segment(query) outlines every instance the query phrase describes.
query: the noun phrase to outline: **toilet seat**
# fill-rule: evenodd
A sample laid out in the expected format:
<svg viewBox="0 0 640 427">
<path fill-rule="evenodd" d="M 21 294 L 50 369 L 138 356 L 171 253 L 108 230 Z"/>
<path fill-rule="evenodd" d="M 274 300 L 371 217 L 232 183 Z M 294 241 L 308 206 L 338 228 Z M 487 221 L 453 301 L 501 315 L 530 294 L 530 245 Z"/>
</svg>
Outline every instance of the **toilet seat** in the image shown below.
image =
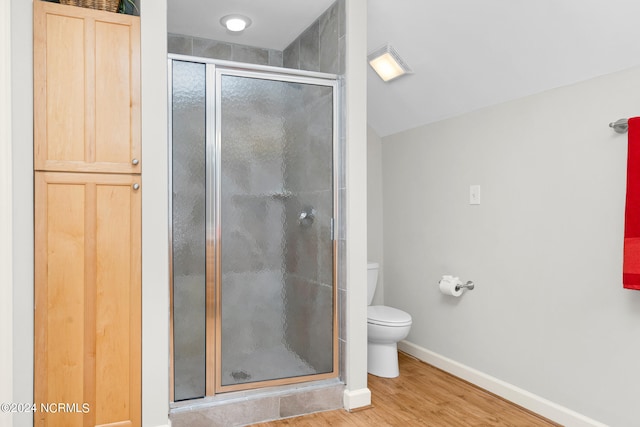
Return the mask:
<svg viewBox="0 0 640 427">
<path fill-rule="evenodd" d="M 392 307 L 384 306 L 368 306 L 367 311 L 367 323 L 389 327 L 401 327 L 410 326 L 412 323 L 412 319 L 409 314 L 401 310 Z"/>
</svg>

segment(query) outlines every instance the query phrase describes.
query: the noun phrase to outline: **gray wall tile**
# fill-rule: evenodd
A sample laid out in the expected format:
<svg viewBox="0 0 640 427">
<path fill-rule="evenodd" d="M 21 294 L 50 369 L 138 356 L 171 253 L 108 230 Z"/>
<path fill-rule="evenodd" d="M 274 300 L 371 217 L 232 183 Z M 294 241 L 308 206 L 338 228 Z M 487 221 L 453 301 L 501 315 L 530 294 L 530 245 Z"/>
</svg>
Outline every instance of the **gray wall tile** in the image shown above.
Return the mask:
<svg viewBox="0 0 640 427">
<path fill-rule="evenodd" d="M 232 60 L 232 45 L 228 43 L 199 38 L 193 38 L 193 54 L 194 56 L 225 60 Z"/>
<path fill-rule="evenodd" d="M 346 265 L 345 267 L 347 243 L 345 239 L 339 239 L 338 242 L 339 259 L 338 266 L 338 289 L 346 291 L 348 289 L 346 279 Z"/>
<path fill-rule="evenodd" d="M 339 6 L 337 2 L 332 6 L 319 18 L 319 69 L 325 72 L 337 74 L 339 71 L 340 59 L 338 45 L 339 47 L 339 28 L 340 20 L 338 15 L 339 11 Z"/>
<path fill-rule="evenodd" d="M 282 392 L 275 396 L 264 395 L 245 398 L 237 397 L 229 401 L 207 402 L 172 409 L 170 415 L 171 422 L 173 427 L 223 427 L 245 425 L 322 411 L 339 409 L 343 407 L 342 399 L 345 386 L 339 383 L 321 385 L 320 387 L 297 387 L 289 392 Z"/>
<path fill-rule="evenodd" d="M 346 32 L 345 23 L 345 0 L 338 0 L 328 9 L 295 40 L 285 49 L 283 57 L 283 67 L 311 71 L 317 71 L 335 74 L 343 74 L 345 69 L 344 64 L 345 41 L 344 36 Z"/>
<path fill-rule="evenodd" d="M 244 425 L 279 418 L 279 397 L 266 397 L 264 398 L 205 407 L 197 407 L 190 411 L 178 411 L 170 416 L 172 427 L 227 427 L 231 425 Z"/>
<path fill-rule="evenodd" d="M 175 34 L 168 34 L 168 52 L 171 53 L 187 55 L 193 55 L 192 46 L 192 37 Z"/>
<path fill-rule="evenodd" d="M 300 69 L 299 55 L 300 53 L 300 41 L 298 37 L 297 39 L 288 46 L 283 52 L 283 66 L 286 68 L 296 69 Z"/>
<path fill-rule="evenodd" d="M 338 52 L 339 60 L 338 74 L 343 75 L 345 74 L 346 70 L 346 36 L 343 36 L 339 38 Z"/>
<path fill-rule="evenodd" d="M 311 71 L 320 71 L 319 58 L 319 21 L 315 21 L 300 37 L 300 69 Z"/>
<path fill-rule="evenodd" d="M 339 368 L 340 377 L 339 375 L 340 380 L 346 384 L 348 381 L 346 366 L 346 341 L 342 339 L 339 339 Z"/>
<path fill-rule="evenodd" d="M 316 373 L 327 373 L 332 371 L 333 367 L 333 308 L 333 291 L 331 287 L 308 281 L 301 277 L 292 275 L 287 278 L 285 308 L 286 317 L 285 324 L 287 341 L 288 345 L 307 363 L 312 367 Z"/>
<path fill-rule="evenodd" d="M 340 385 L 306 392 L 288 396 L 282 396 L 280 403 L 280 416 L 284 418 L 298 415 L 333 409 L 338 409 L 343 407 L 343 397 L 344 387 Z"/>
<path fill-rule="evenodd" d="M 347 301 L 347 291 L 340 289 L 338 292 L 338 307 L 339 313 L 343 313 L 346 307 Z M 347 340 L 346 331 L 346 316 L 342 315 L 339 315 L 339 340 Z"/>
<path fill-rule="evenodd" d="M 269 49 L 269 63 L 268 65 L 272 66 L 283 67 L 283 52 L 276 50 L 271 49 L 270 51 Z"/>
<path fill-rule="evenodd" d="M 232 44 L 232 60 L 234 61 L 262 65 L 269 65 L 269 51 L 265 49 L 242 45 L 236 44 Z"/>
<path fill-rule="evenodd" d="M 342 37 L 346 35 L 346 17 L 345 0 L 337 0 L 338 5 L 339 9 L 338 11 L 339 27 L 339 37 Z"/>
<path fill-rule="evenodd" d="M 283 67 L 283 53 L 279 51 L 266 49 L 243 45 L 176 34 L 168 34 L 168 52 L 177 54 L 192 55 L 198 57 L 208 58 L 241 62 L 262 65 L 267 65 Z"/>
</svg>

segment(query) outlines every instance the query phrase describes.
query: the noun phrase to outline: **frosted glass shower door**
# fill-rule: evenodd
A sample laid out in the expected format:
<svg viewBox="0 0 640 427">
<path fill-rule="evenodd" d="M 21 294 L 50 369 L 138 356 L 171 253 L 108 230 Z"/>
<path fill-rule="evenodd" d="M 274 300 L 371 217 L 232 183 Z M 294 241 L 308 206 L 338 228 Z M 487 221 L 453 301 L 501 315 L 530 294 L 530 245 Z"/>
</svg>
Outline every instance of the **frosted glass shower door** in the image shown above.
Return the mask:
<svg viewBox="0 0 640 427">
<path fill-rule="evenodd" d="M 334 171 L 333 167 L 335 82 L 219 69 L 216 74 L 216 194 L 217 266 L 216 391 L 228 391 L 255 387 L 258 382 L 273 384 L 293 382 L 313 376 L 331 376 L 336 374 L 336 323 L 334 277 L 334 243 L 332 233 L 334 213 Z"/>
<path fill-rule="evenodd" d="M 205 159 L 206 137 L 205 117 L 206 113 L 206 68 L 203 64 L 172 60 L 171 73 L 172 82 L 171 95 L 172 108 L 171 117 L 171 221 L 172 339 L 174 389 L 173 396 L 175 401 L 204 397 L 206 393 L 206 264 L 206 163 Z"/>
</svg>

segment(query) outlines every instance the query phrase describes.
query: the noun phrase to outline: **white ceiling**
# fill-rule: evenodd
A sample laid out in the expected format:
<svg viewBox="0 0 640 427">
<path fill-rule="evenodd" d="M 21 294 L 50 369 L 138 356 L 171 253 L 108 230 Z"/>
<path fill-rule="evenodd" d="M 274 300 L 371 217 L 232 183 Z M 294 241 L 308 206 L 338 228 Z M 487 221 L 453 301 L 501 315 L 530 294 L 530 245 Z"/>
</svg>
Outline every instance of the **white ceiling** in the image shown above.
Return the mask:
<svg viewBox="0 0 640 427">
<path fill-rule="evenodd" d="M 368 122 L 381 137 L 509 100 L 515 99 L 631 67 L 640 65 L 640 0 L 368 0 L 368 50 L 372 51 L 389 41 L 415 72 L 385 84 L 369 68 L 368 81 Z M 334 2 L 329 0 L 169 0 L 168 23 L 170 32 L 281 50 Z M 242 13 L 250 17 L 254 24 L 240 36 L 228 35 L 217 21 L 228 13 Z"/>
<path fill-rule="evenodd" d="M 370 51 L 387 42 L 391 43 L 415 73 L 385 84 L 370 70 L 368 77 L 368 122 L 380 136 L 384 136 L 498 103 L 526 96 L 640 64 L 640 0 L 470 0 L 368 0 L 368 46 Z"/>
</svg>

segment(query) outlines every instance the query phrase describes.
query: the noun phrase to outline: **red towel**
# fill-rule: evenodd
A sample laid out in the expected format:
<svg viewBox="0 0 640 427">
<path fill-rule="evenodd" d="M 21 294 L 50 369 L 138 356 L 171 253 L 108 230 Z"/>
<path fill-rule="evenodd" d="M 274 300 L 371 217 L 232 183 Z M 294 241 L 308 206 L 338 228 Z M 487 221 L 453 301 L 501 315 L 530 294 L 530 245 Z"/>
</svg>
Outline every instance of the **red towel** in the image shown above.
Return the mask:
<svg viewBox="0 0 640 427">
<path fill-rule="evenodd" d="M 640 117 L 637 117 L 628 119 L 628 151 L 627 174 L 627 186 L 625 216 L 624 243 L 623 274 L 623 284 L 624 288 L 629 289 L 640 290 Z"/>
</svg>

